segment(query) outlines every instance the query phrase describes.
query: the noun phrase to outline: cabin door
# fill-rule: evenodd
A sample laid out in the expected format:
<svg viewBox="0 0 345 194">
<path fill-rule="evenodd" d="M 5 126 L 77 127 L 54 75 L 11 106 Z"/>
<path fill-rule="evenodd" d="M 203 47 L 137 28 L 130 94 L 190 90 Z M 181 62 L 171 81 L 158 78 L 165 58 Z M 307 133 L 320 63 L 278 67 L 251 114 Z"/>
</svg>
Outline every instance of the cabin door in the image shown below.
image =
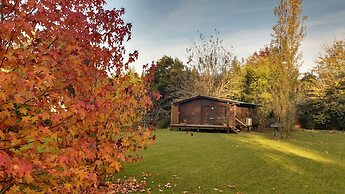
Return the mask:
<svg viewBox="0 0 345 194">
<path fill-rule="evenodd" d="M 226 117 L 226 107 L 224 106 L 204 106 L 203 109 L 202 113 L 203 115 L 202 120 L 204 125 L 224 125 Z"/>
</svg>

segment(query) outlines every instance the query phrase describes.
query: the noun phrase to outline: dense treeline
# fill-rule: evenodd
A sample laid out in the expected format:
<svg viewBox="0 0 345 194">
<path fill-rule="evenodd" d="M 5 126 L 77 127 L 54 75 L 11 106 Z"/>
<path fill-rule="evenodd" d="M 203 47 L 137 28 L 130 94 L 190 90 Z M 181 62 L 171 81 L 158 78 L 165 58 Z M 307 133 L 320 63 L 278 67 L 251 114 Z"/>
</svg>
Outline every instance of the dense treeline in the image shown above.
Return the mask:
<svg viewBox="0 0 345 194">
<path fill-rule="evenodd" d="M 193 43 L 187 50 L 188 61 L 186 65 L 180 60 L 164 55 L 158 62 L 154 74 L 154 81 L 150 88 L 160 93 L 161 98 L 154 102 L 154 107 L 150 113 L 150 121 L 160 127 L 167 127 L 170 119 L 170 106 L 173 101 L 197 95 L 206 95 L 256 103 L 262 105 L 259 116 L 262 129 L 273 123 L 279 123 L 279 127 L 282 137 L 288 137 L 290 132 L 298 123 L 302 128 L 315 129 L 330 129 L 345 130 L 345 40 L 335 40 L 330 46 L 326 47 L 324 53 L 316 59 L 317 66 L 309 72 L 302 74 L 298 71 L 302 60 L 302 54 L 298 51 L 305 34 L 304 17 L 301 16 L 301 1 L 286 1 L 282 0 L 274 12 L 278 19 L 277 24 L 273 26 L 273 35 L 270 45 L 241 61 L 223 46 L 223 42 L 219 37 L 217 32 L 211 36 L 200 35 L 199 40 Z"/>
<path fill-rule="evenodd" d="M 154 103 L 155 107 L 151 112 L 151 121 L 161 127 L 168 127 L 170 116 L 170 104 L 176 100 L 196 95 L 206 95 L 256 103 L 261 105 L 260 117 L 261 127 L 266 127 L 273 123 L 279 123 L 279 129 L 282 137 L 288 137 L 290 132 L 298 123 L 302 128 L 332 129 L 345 130 L 345 124 L 345 63 L 345 40 L 337 40 L 325 49 L 325 53 L 316 60 L 317 66 L 309 72 L 302 75 L 299 71 L 303 55 L 298 51 L 304 37 L 306 28 L 304 24 L 306 17 L 302 17 L 302 0 L 292 1 L 282 0 L 273 12 L 277 18 L 277 23 L 273 27 L 272 39 L 269 46 L 240 61 L 229 50 L 223 46 L 223 41 L 218 37 L 219 33 L 211 36 L 200 35 L 200 39 L 192 44 L 187 50 L 188 61 L 185 65 L 178 59 L 165 56 L 158 61 L 158 65 L 155 71 L 154 80 L 151 88 L 161 93 L 161 98 Z"/>
<path fill-rule="evenodd" d="M 337 40 L 326 48 L 324 54 L 317 59 L 318 64 L 311 73 L 305 74 L 301 81 L 301 100 L 298 107 L 299 109 L 299 118 L 303 127 L 307 128 L 330 129 L 345 130 L 345 40 Z"/>
<path fill-rule="evenodd" d="M 155 102 L 154 108 L 151 112 L 151 120 L 159 127 L 168 127 L 170 118 L 170 106 L 173 101 L 195 95 L 208 95 L 261 104 L 260 118 L 261 127 L 266 127 L 277 121 L 275 111 L 272 106 L 272 97 L 271 84 L 276 81 L 273 76 L 270 60 L 272 53 L 271 48 L 267 47 L 255 53 L 245 60 L 240 61 L 234 56 L 228 53 L 229 62 L 223 70 L 218 72 L 204 72 L 198 71 L 195 67 L 188 64 L 184 64 L 181 60 L 167 56 L 163 56 L 158 62 L 158 66 L 155 70 L 154 81 L 151 88 L 159 92 L 162 97 Z M 296 91 L 297 99 L 296 110 L 297 108 L 296 124 L 300 124 L 301 127 L 311 129 L 330 129 L 345 130 L 345 40 L 337 40 L 325 49 L 325 53 L 317 59 L 317 66 L 309 72 L 300 75 L 297 83 L 298 87 Z M 222 84 L 227 85 L 227 90 L 225 90 Z M 202 90 L 195 86 L 203 86 Z M 224 76 L 223 80 L 219 79 L 220 76 Z M 212 86 L 211 82 L 218 82 Z M 218 91 L 224 89 L 222 93 Z"/>
</svg>

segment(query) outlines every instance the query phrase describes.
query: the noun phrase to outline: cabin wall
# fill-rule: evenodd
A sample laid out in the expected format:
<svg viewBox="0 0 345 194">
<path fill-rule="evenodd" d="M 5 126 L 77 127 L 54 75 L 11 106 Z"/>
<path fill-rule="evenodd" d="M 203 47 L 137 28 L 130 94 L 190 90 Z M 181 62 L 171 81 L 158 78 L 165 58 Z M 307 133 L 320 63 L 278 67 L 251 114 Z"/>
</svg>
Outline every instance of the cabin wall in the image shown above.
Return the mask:
<svg viewBox="0 0 345 194">
<path fill-rule="evenodd" d="M 178 124 L 179 122 L 179 106 L 177 104 L 173 104 L 171 107 L 171 124 Z"/>
<path fill-rule="evenodd" d="M 211 99 L 200 98 L 175 104 L 172 105 L 171 114 L 171 124 L 175 125 L 186 126 L 200 126 L 213 128 L 211 126 L 225 128 L 234 127 L 234 126 L 240 129 L 244 127 L 241 123 L 246 123 L 246 118 L 252 118 L 252 125 L 254 126 L 258 124 L 257 115 L 257 107 L 253 106 L 243 106 L 229 102 L 216 101 Z M 240 120 L 242 122 L 238 122 L 236 119 Z"/>
<path fill-rule="evenodd" d="M 216 125 L 227 126 L 228 122 L 228 117 L 227 117 L 229 110 L 228 112 L 228 108 L 227 103 L 216 101 L 206 99 L 202 99 L 201 104 L 202 111 L 201 114 L 202 120 L 201 124 L 206 125 Z"/>
<path fill-rule="evenodd" d="M 179 104 L 179 123 L 184 124 L 210 125 L 216 125 L 227 126 L 229 123 L 229 118 L 228 113 L 229 115 L 228 105 L 227 103 L 221 102 L 205 99 L 198 99 L 194 100 Z"/>
<path fill-rule="evenodd" d="M 179 104 L 179 122 L 185 124 L 200 124 L 201 122 L 201 116 L 200 118 L 201 112 L 201 103 L 202 99 L 198 99 L 194 100 Z"/>
<path fill-rule="evenodd" d="M 232 104 L 228 104 L 228 109 L 227 107 L 228 111 L 227 117 L 228 121 L 228 126 L 235 126 L 236 124 L 236 119 L 235 121 L 236 115 L 236 105 Z"/>
<path fill-rule="evenodd" d="M 238 119 L 245 124 L 246 122 L 246 118 L 251 118 L 252 120 L 252 126 L 257 125 L 258 123 L 257 112 L 257 108 L 255 107 L 243 107 L 237 106 L 236 109 L 236 118 Z M 237 123 L 236 126 L 241 126 L 241 124 L 239 123 Z"/>
<path fill-rule="evenodd" d="M 245 123 L 245 119 L 249 117 L 249 113 L 248 108 L 242 107 L 237 107 L 236 110 L 237 108 L 236 114 L 237 112 L 236 117 L 236 118 L 240 120 L 241 122 Z"/>
<path fill-rule="evenodd" d="M 252 116 L 253 122 L 253 126 L 258 126 L 259 125 L 259 121 L 258 114 L 259 109 L 260 108 L 256 107 L 252 109 Z"/>
</svg>

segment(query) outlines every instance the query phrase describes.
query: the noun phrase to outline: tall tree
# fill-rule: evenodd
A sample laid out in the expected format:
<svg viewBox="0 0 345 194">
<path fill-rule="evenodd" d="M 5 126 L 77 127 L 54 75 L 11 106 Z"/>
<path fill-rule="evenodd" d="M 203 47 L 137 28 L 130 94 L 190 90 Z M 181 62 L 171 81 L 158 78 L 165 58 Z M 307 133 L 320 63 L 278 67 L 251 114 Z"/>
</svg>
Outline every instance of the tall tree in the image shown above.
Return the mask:
<svg viewBox="0 0 345 194">
<path fill-rule="evenodd" d="M 281 125 L 280 129 L 282 137 L 288 137 L 289 131 L 294 128 L 296 115 L 297 91 L 298 85 L 299 67 L 301 63 L 301 58 L 302 56 L 299 50 L 300 45 L 305 35 L 305 30 L 304 21 L 306 18 L 301 16 L 302 10 L 302 0 L 281 0 L 279 4 L 274 11 L 275 16 L 278 17 L 278 23 L 273 28 L 273 39 L 271 43 L 272 51 L 272 55 L 270 55 L 270 70 L 272 74 L 271 90 L 272 98 L 272 104 L 278 121 Z"/>
<path fill-rule="evenodd" d="M 340 129 L 345 130 L 345 39 L 334 41 L 331 46 L 326 47 L 324 55 L 319 57 L 317 61 L 318 64 L 314 71 L 319 75 L 320 87 L 322 92 L 321 99 L 323 100 L 324 108 L 324 112 L 323 110 L 325 120 L 323 124 L 329 127 L 327 128 L 336 129 Z"/>
<path fill-rule="evenodd" d="M 125 62 L 126 54 L 123 42 L 131 38 L 131 26 L 122 20 L 124 9 L 104 10 L 104 0 L 82 0 L 78 1 L 60 0 L 38 0 L 16 1 L 2 0 L 0 6 L 0 171 L 0 193 L 8 192 L 13 193 L 97 193 L 107 177 L 121 170 L 123 163 L 140 159 L 135 153 L 151 142 L 151 131 L 138 126 L 142 116 L 147 110 L 151 103 L 148 93 L 148 77 L 142 78 L 124 73 L 129 63 L 137 59 L 137 52 L 129 54 L 129 60 Z M 108 72 L 114 72 L 113 77 L 108 77 Z"/>
<path fill-rule="evenodd" d="M 198 42 L 194 42 L 192 46 L 187 51 L 189 58 L 188 63 L 192 70 L 192 80 L 188 80 L 185 84 L 185 90 L 190 96 L 195 95 L 206 95 L 220 97 L 226 97 L 230 92 L 230 79 L 229 74 L 231 67 L 231 63 L 233 60 L 233 55 L 231 52 L 224 48 L 222 39 L 218 38 L 217 33 L 216 36 L 212 36 L 208 37 L 204 35 L 200 35 L 200 38 Z"/>
</svg>

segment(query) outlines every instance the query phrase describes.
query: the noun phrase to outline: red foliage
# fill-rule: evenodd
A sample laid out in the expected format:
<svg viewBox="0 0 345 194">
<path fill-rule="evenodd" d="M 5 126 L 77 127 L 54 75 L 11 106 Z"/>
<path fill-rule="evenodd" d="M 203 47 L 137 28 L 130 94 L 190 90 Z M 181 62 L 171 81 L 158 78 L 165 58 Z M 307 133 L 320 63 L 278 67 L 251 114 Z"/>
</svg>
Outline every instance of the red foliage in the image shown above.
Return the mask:
<svg viewBox="0 0 345 194">
<path fill-rule="evenodd" d="M 267 47 L 263 48 L 265 49 L 260 49 L 260 51 L 258 52 L 254 52 L 254 54 L 252 56 L 254 59 L 257 58 L 263 57 L 264 58 L 269 56 L 270 54 L 270 49 Z"/>
<path fill-rule="evenodd" d="M 151 130 L 139 126 L 142 116 L 151 104 L 147 79 L 142 79 L 136 74 L 128 74 L 124 73 L 129 64 L 137 58 L 138 52 L 129 54 L 128 61 L 124 61 L 126 53 L 122 42 L 130 39 L 131 25 L 124 22 L 121 18 L 125 10 L 104 10 L 105 0 L 37 0 L 3 0 L 0 10 L 0 151 L 0 192 L 28 192 L 33 191 L 49 193 L 54 192 L 86 191 L 97 189 L 106 177 L 121 170 L 125 162 L 141 159 L 134 154 L 153 141 Z M 114 71 L 112 79 L 107 75 Z"/>
</svg>

